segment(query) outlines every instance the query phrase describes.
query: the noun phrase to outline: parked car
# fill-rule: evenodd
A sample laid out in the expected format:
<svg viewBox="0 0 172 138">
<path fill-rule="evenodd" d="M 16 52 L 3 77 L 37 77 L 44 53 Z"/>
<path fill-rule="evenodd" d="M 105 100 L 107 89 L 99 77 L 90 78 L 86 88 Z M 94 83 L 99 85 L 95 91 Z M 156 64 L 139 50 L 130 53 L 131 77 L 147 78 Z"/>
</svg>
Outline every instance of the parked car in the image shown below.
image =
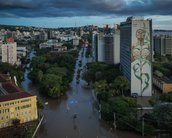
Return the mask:
<svg viewBox="0 0 172 138">
<path fill-rule="evenodd" d="M 136 98 L 138 97 L 138 94 L 137 93 L 133 93 L 132 92 L 131 97 Z"/>
</svg>

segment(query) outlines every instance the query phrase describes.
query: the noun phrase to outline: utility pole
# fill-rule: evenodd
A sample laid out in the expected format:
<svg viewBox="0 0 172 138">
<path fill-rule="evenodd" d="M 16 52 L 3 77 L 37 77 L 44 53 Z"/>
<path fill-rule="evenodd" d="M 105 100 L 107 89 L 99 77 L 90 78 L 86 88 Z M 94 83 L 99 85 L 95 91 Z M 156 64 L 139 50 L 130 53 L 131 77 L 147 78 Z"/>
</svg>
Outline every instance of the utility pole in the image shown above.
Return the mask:
<svg viewBox="0 0 172 138">
<path fill-rule="evenodd" d="M 142 119 L 142 136 L 144 136 L 144 116 Z"/>
<path fill-rule="evenodd" d="M 101 121 L 101 104 L 99 104 L 99 118 Z"/>
<path fill-rule="evenodd" d="M 113 126 L 114 124 L 114 128 L 115 130 L 117 126 L 116 125 L 116 113 L 114 111 L 114 121 Z"/>
</svg>

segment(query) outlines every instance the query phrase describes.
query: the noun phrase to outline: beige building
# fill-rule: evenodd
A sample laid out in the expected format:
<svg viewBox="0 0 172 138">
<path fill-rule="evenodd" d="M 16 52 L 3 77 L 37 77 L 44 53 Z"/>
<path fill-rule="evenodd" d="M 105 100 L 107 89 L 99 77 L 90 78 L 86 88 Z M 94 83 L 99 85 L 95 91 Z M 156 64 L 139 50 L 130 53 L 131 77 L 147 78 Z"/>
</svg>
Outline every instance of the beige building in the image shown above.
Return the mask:
<svg viewBox="0 0 172 138">
<path fill-rule="evenodd" d="M 37 101 L 36 96 L 33 95 L 27 92 L 25 92 L 20 89 L 14 84 L 10 78 L 1 74 L 0 75 L 0 128 L 8 127 L 13 125 L 13 120 L 17 119 L 20 120 L 20 123 L 24 123 L 36 120 L 38 118 L 37 111 Z"/>
<path fill-rule="evenodd" d="M 5 43 L 0 44 L 0 50 L 1 62 L 6 62 L 13 65 L 16 64 L 17 60 L 17 48 L 16 48 L 17 46 L 16 41 L 15 43 L 13 38 L 8 38 L 10 39 L 7 39 Z"/>
<path fill-rule="evenodd" d="M 162 77 L 157 77 L 155 74 L 153 77 L 153 84 L 163 92 L 161 93 L 165 93 L 172 92 L 172 80 L 171 82 L 168 78 Z"/>
</svg>

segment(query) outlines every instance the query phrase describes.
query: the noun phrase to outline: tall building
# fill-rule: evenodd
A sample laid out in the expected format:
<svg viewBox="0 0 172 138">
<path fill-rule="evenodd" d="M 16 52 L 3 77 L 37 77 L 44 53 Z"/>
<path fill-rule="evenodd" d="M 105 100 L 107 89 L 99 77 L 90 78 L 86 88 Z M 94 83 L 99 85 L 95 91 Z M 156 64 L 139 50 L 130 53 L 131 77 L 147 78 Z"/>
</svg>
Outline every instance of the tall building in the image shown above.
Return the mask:
<svg viewBox="0 0 172 138">
<path fill-rule="evenodd" d="M 36 96 L 33 95 L 27 92 L 22 91 L 22 90 L 15 85 L 14 81 L 11 80 L 9 76 L 0 74 L 0 128 L 8 127 L 13 125 L 13 121 L 16 119 L 17 119 L 21 122 L 19 123 L 24 123 L 36 120 L 38 118 L 37 111 L 37 101 Z"/>
<path fill-rule="evenodd" d="M 105 58 L 105 62 L 109 64 L 113 64 L 113 61 L 114 57 L 113 59 L 114 55 L 113 50 L 114 46 L 113 39 L 113 35 L 111 34 L 106 34 L 104 37 L 104 46 Z"/>
<path fill-rule="evenodd" d="M 126 22 L 122 22 L 120 25 L 120 60 L 121 70 L 123 74 L 127 77 L 130 82 L 130 88 L 131 94 L 136 93 L 140 96 L 151 96 L 152 94 L 152 21 L 148 19 L 146 20 L 142 17 L 131 17 L 127 18 Z"/>
<path fill-rule="evenodd" d="M 113 33 L 107 33 L 108 32 L 110 31 L 105 31 L 106 33 L 100 33 L 94 32 L 93 35 L 92 43 L 94 51 L 93 53 L 95 61 L 100 62 L 104 62 L 108 64 L 118 64 L 120 61 L 120 31 L 115 29 Z"/>
<path fill-rule="evenodd" d="M 76 34 L 73 38 L 73 44 L 74 46 L 78 46 L 79 44 L 80 39 Z"/>
<path fill-rule="evenodd" d="M 172 57 L 172 37 L 168 36 L 154 36 L 154 50 L 156 55 L 161 56 L 171 55 Z"/>
<path fill-rule="evenodd" d="M 17 45 L 16 42 L 15 43 L 13 38 L 7 38 L 5 43 L 0 44 L 0 58 L 1 62 L 6 62 L 13 65 L 17 62 L 17 49 L 16 51 L 17 47 L 16 49 Z"/>
<path fill-rule="evenodd" d="M 96 51 L 97 55 L 97 58 L 96 58 L 98 62 L 105 62 L 105 48 L 104 37 L 104 33 L 101 33 L 97 34 L 97 43 L 96 47 L 97 53 Z"/>
<path fill-rule="evenodd" d="M 97 59 L 97 55 L 98 49 L 97 51 L 98 43 L 98 32 L 97 31 L 93 31 L 92 34 L 92 50 L 93 60 L 95 61 L 99 60 Z"/>
<path fill-rule="evenodd" d="M 44 41 L 48 40 L 48 35 L 45 31 L 41 31 L 43 32 L 40 32 L 39 36 L 39 40 Z"/>
</svg>

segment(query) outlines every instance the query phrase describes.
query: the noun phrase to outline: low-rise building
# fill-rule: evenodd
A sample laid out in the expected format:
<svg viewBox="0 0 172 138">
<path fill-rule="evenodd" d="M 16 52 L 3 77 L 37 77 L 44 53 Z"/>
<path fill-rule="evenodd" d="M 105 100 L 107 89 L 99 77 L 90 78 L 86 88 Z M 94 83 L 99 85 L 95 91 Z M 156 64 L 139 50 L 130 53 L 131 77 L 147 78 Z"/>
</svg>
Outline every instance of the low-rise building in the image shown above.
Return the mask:
<svg viewBox="0 0 172 138">
<path fill-rule="evenodd" d="M 20 123 L 24 123 L 32 121 L 37 120 L 38 117 L 37 112 L 37 97 L 27 92 L 25 92 L 16 86 L 10 78 L 6 75 L 4 75 L 0 74 L 0 128 L 8 127 L 13 125 L 13 121 L 17 119 L 20 120 Z"/>
<path fill-rule="evenodd" d="M 159 77 L 155 75 L 153 75 L 153 83 L 158 89 L 159 87 L 160 92 L 161 90 L 163 94 L 164 93 L 172 92 L 172 81 L 165 77 Z"/>
<path fill-rule="evenodd" d="M 59 43 L 58 40 L 49 40 L 45 43 L 41 43 L 39 46 L 40 49 L 51 49 L 51 53 L 68 52 L 67 51 L 67 46 L 64 46 L 63 43 Z"/>
<path fill-rule="evenodd" d="M 50 52 L 67 52 L 67 46 L 62 46 L 64 45 L 59 43 L 59 45 L 55 45 L 52 47 L 52 51 Z"/>
<path fill-rule="evenodd" d="M 42 42 L 39 46 L 40 49 L 45 49 L 50 48 L 50 49 L 55 45 L 59 45 L 59 44 L 58 40 L 48 40 L 47 42 L 43 43 Z"/>
<path fill-rule="evenodd" d="M 27 47 L 25 46 L 17 46 L 17 58 L 25 57 L 27 54 Z"/>
</svg>

